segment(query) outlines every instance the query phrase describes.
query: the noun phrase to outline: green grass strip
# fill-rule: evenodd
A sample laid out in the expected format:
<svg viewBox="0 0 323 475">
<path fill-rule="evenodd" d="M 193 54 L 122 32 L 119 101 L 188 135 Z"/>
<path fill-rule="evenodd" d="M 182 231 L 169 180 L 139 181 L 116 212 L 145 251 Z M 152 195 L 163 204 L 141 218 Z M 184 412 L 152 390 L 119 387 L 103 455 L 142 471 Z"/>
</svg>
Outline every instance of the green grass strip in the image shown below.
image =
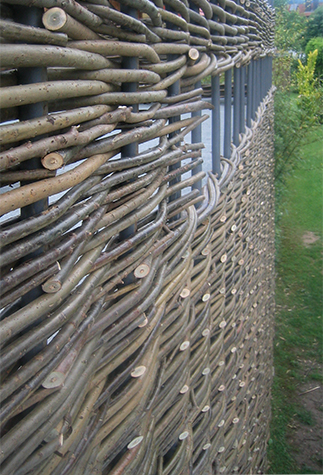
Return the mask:
<svg viewBox="0 0 323 475">
<path fill-rule="evenodd" d="M 323 473 L 304 466 L 297 466 L 291 448 L 288 443 L 288 438 L 295 420 L 305 424 L 314 424 L 310 414 L 301 407 L 296 398 L 299 388 L 304 380 L 304 361 L 312 361 L 323 362 L 322 299 L 322 223 L 323 207 L 322 192 L 323 126 L 309 132 L 307 144 L 301 150 L 303 159 L 298 165 L 292 176 L 287 177 L 285 193 L 277 193 L 279 200 L 276 205 L 276 211 L 279 215 L 277 232 L 276 283 L 276 332 L 274 346 L 274 356 L 275 374 L 273 388 L 271 435 L 268 451 L 270 468 L 268 473 L 277 474 Z M 316 369 L 307 374 L 307 380 L 322 381 L 322 375 Z"/>
</svg>

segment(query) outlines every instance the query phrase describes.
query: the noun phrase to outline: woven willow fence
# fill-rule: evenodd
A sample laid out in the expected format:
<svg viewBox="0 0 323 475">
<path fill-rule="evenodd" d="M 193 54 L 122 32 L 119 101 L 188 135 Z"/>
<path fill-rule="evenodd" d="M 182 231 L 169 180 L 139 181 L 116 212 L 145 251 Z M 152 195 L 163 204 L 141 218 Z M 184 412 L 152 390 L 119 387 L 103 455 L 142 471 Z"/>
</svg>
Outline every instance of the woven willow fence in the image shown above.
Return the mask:
<svg viewBox="0 0 323 475">
<path fill-rule="evenodd" d="M 92 0 L 6 0 L 1 4 L 1 155 L 1 294 L 1 475 L 60 475 L 71 474 L 206 475 L 220 473 L 264 473 L 266 466 L 272 363 L 273 266 L 273 105 L 268 66 L 273 44 L 273 10 L 266 2 L 221 0 L 215 4 L 206 0 Z M 200 111 L 218 108 L 201 97 L 200 81 L 210 75 L 213 81 L 232 71 L 248 71 L 247 124 L 245 128 L 245 80 L 239 98 L 243 128 L 231 144 L 231 119 L 227 119 L 230 151 L 209 170 L 202 168 L 203 144 L 193 136 L 207 116 Z M 231 82 L 226 82 L 227 106 L 231 110 Z"/>
</svg>

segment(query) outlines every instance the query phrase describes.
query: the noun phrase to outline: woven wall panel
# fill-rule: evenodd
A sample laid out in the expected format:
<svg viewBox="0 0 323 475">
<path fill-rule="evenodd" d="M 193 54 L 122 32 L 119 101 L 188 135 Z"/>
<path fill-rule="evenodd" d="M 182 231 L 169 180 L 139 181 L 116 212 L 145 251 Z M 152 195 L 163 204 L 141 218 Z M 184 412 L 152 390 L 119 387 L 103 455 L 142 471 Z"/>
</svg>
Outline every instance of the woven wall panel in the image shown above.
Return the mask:
<svg viewBox="0 0 323 475">
<path fill-rule="evenodd" d="M 141 1 L 81 3 L 44 0 L 8 0 L 2 4 L 1 35 L 1 182 L 3 186 L 0 207 L 2 216 L 1 237 L 1 413 L 2 433 L 0 457 L 2 474 L 80 474 L 205 475 L 219 473 L 263 473 L 266 466 L 272 363 L 273 268 L 274 251 L 273 218 L 273 101 L 271 89 L 258 108 L 255 120 L 228 157 L 223 158 L 221 178 L 206 171 L 187 177 L 203 160 L 203 144 L 189 143 L 189 132 L 209 116 L 180 119 L 181 114 L 211 108 L 194 86 L 200 79 L 269 54 L 273 44 L 273 10 L 264 2 L 218 2 Z M 47 27 L 22 25 L 30 3 Z M 127 157 L 128 145 L 147 144 Z M 59 32 L 49 25 L 62 20 L 66 22 Z M 200 191 L 193 185 L 204 178 L 206 185 Z M 130 17 L 130 7 L 141 13 Z M 138 58 L 136 69 L 130 63 Z"/>
</svg>

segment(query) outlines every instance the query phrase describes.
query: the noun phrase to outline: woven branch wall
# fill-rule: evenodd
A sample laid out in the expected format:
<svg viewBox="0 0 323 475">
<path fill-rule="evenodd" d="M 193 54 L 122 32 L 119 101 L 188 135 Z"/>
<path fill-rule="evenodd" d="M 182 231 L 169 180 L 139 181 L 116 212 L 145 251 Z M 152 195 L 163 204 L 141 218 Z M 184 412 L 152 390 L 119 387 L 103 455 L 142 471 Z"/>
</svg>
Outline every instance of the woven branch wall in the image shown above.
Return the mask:
<svg viewBox="0 0 323 475">
<path fill-rule="evenodd" d="M 6 0 L 1 6 L 1 152 L 0 157 L 2 192 L 0 210 L 3 217 L 1 229 L 1 402 L 1 475 L 88 474 L 193 475 L 264 473 L 266 465 L 272 360 L 273 269 L 274 248 L 273 219 L 273 104 L 271 88 L 261 102 L 251 127 L 244 130 L 238 147 L 232 146 L 232 156 L 221 159 L 221 177 L 195 170 L 202 162 L 203 143 L 190 143 L 190 132 L 209 116 L 194 113 L 212 106 L 201 98 L 201 90 L 193 85 L 210 74 L 215 75 L 269 54 L 273 46 L 273 11 L 265 2 L 220 0 L 216 5 L 205 0 L 125 0 L 121 2 L 98 0 L 78 3 L 72 0 Z M 191 118 L 180 119 L 183 113 L 193 113 Z M 206 179 L 202 191 L 195 184 Z"/>
</svg>

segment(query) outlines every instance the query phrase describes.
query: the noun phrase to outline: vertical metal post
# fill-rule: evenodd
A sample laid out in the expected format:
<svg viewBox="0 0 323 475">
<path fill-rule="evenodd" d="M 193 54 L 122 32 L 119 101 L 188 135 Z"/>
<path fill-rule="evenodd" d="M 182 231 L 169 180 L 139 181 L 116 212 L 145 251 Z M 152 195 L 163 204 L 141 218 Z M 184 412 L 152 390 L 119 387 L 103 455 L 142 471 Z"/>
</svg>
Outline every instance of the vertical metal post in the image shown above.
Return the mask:
<svg viewBox="0 0 323 475">
<path fill-rule="evenodd" d="M 202 124 L 200 123 L 192 130 L 191 137 L 192 143 L 198 143 L 202 141 Z M 202 180 L 199 180 L 193 184 L 192 189 L 198 189 L 200 192 L 202 189 Z M 192 175 L 194 175 L 202 171 L 203 167 L 202 168 L 202 164 L 200 164 L 192 170 Z M 201 111 L 197 111 L 192 113 L 192 117 L 201 117 L 202 113 Z M 198 13 L 199 12 L 199 8 L 196 4 L 191 4 L 191 6 L 192 10 Z M 201 81 L 199 81 L 195 84 L 195 88 L 200 88 L 201 86 Z M 196 204 L 196 208 L 200 206 L 202 204 L 200 203 Z"/>
<path fill-rule="evenodd" d="M 198 123 L 198 126 L 193 129 L 191 135 L 192 143 L 200 143 L 202 140 L 202 125 Z M 192 189 L 196 189 L 201 190 L 202 188 L 202 181 L 200 180 L 193 184 Z M 192 170 L 192 175 L 194 175 L 202 171 L 202 164 L 200 164 Z M 192 113 L 192 117 L 201 117 L 202 114 L 201 111 L 197 111 Z M 201 86 L 201 82 L 199 81 L 195 84 L 195 88 L 200 88 Z"/>
<path fill-rule="evenodd" d="M 176 96 L 180 94 L 180 82 L 179 80 L 174 83 L 168 88 L 168 92 L 169 96 Z M 181 191 L 177 191 L 169 197 L 169 201 L 173 201 L 181 197 Z M 181 181 L 181 178 L 179 175 L 169 182 L 170 187 Z M 181 166 L 181 165 L 180 161 L 169 167 L 169 171 L 171 171 L 175 170 Z M 180 114 L 179 116 L 171 117 L 169 119 L 169 124 L 180 121 Z M 170 61 L 176 59 L 177 59 L 177 55 L 169 55 L 169 59 Z M 170 138 L 176 137 L 177 133 L 178 132 L 174 132 L 170 134 Z M 176 216 L 172 219 L 176 220 L 179 216 Z"/>
<path fill-rule="evenodd" d="M 251 60 L 248 66 L 247 73 L 247 127 L 251 128 L 251 122 L 252 114 L 253 108 L 252 110 L 253 84 L 253 61 Z"/>
<path fill-rule="evenodd" d="M 264 86 L 264 97 L 266 96 L 268 89 L 268 58 L 269 57 L 265 56 L 263 62 L 263 72 L 264 78 L 263 76 Z"/>
<path fill-rule="evenodd" d="M 240 97 L 241 100 L 240 105 L 240 121 L 239 130 L 242 134 L 245 130 L 245 90 L 246 74 L 246 70 L 245 66 L 243 66 L 239 69 L 241 69 L 241 80 L 240 84 L 241 88 Z"/>
<path fill-rule="evenodd" d="M 14 19 L 18 22 L 29 26 L 42 27 L 42 9 L 35 7 L 26 7 L 16 5 L 14 12 Z M 47 73 L 46 68 L 38 67 L 18 68 L 18 84 L 25 84 L 40 83 L 47 80 Z M 48 109 L 46 101 L 19 107 L 19 119 L 22 121 L 47 115 Z M 21 208 L 21 221 L 30 217 L 41 213 L 47 209 L 48 205 L 48 199 L 43 199 Z M 43 292 L 39 285 L 21 297 L 20 305 L 23 307 L 38 298 Z M 19 165 L 21 170 L 28 170 L 42 168 L 40 158 L 33 158 Z M 22 357 L 22 364 L 28 361 L 41 351 L 46 344 L 46 339 Z M 27 255 L 22 261 L 35 258 L 43 252 L 42 247 Z M 23 186 L 31 182 L 24 181 L 20 183 Z M 36 321 L 32 326 L 36 326 L 41 321 Z M 28 327 L 26 331 L 31 330 Z"/>
<path fill-rule="evenodd" d="M 260 104 L 261 96 L 260 85 L 260 59 L 258 59 L 257 62 L 257 70 L 256 87 L 256 104 L 257 110 Z"/>
<path fill-rule="evenodd" d="M 211 84 L 212 104 L 214 108 L 212 112 L 212 170 L 219 178 L 221 174 L 220 161 L 220 127 L 221 123 L 220 112 L 220 75 L 211 76 Z"/>
<path fill-rule="evenodd" d="M 259 64 L 260 74 L 259 73 L 260 79 L 260 89 L 259 87 L 260 93 L 260 98 L 259 102 L 260 104 L 263 100 L 264 96 L 264 62 L 263 58 L 260 58 Z"/>
<path fill-rule="evenodd" d="M 34 7 L 15 6 L 15 20 L 18 22 L 29 26 L 42 27 L 42 9 Z M 47 81 L 47 75 L 46 68 L 39 67 L 27 68 L 18 68 L 18 80 L 19 84 L 29 84 Z M 48 111 L 47 102 L 39 102 L 37 103 L 19 107 L 19 118 L 21 121 L 35 118 L 47 115 Z M 47 208 L 47 199 L 43 199 L 33 204 L 26 206 L 21 209 L 21 219 L 25 219 L 29 217 L 42 212 Z M 20 166 L 21 169 L 29 169 L 42 168 L 41 162 L 39 158 L 34 158 L 24 162 Z"/>
<path fill-rule="evenodd" d="M 225 72 L 225 102 L 224 107 L 225 111 L 224 124 L 224 156 L 228 159 L 231 155 L 231 112 L 232 90 L 232 71 L 231 69 Z"/>
<path fill-rule="evenodd" d="M 240 67 L 234 67 L 234 89 L 233 112 L 233 143 L 237 146 L 239 143 L 240 112 L 241 98 L 241 71 Z"/>
<path fill-rule="evenodd" d="M 257 94 L 258 80 L 257 76 L 258 72 L 258 65 L 257 67 L 258 61 L 256 60 L 254 60 L 253 75 L 253 111 L 252 118 L 255 119 L 255 114 L 258 107 L 257 98 Z"/>
<path fill-rule="evenodd" d="M 128 157 L 135 157 L 138 153 L 138 142 L 134 142 L 129 144 L 122 147 L 121 152 L 121 158 Z M 127 69 L 139 69 L 139 62 L 137 57 L 123 57 L 122 62 L 122 68 Z M 120 232 L 120 236 L 121 240 L 125 240 L 135 233 L 135 225 L 133 224 L 124 230 Z M 131 82 L 129 83 L 122 83 L 122 92 L 137 92 L 137 82 Z M 127 14 L 138 20 L 138 14 L 137 10 L 131 7 L 125 6 L 122 5 L 122 12 Z M 134 104 L 133 108 L 133 112 L 138 112 L 138 106 Z"/>
</svg>

